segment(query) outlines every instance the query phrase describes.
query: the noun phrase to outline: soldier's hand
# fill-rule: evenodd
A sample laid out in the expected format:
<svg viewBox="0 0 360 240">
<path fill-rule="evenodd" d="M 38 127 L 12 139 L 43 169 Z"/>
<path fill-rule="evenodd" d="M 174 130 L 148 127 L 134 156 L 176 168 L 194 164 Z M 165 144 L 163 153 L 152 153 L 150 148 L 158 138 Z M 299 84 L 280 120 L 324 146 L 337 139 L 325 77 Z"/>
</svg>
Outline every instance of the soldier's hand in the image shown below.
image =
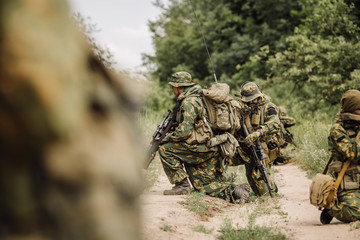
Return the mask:
<svg viewBox="0 0 360 240">
<path fill-rule="evenodd" d="M 260 139 L 261 133 L 261 131 L 256 131 L 252 133 L 247 136 L 244 140 L 247 145 L 248 146 L 252 145 L 259 137 Z"/>
</svg>

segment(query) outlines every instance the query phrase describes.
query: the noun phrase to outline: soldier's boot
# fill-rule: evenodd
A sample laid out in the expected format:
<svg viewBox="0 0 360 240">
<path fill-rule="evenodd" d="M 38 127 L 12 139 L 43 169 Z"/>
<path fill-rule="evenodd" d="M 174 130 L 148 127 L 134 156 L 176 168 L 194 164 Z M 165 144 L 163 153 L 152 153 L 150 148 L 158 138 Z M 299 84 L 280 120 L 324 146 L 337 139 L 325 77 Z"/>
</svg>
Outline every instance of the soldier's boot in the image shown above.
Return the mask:
<svg viewBox="0 0 360 240">
<path fill-rule="evenodd" d="M 284 160 L 280 157 L 279 157 L 275 159 L 273 163 L 275 165 L 279 165 L 284 163 Z"/>
<path fill-rule="evenodd" d="M 187 179 L 186 179 L 179 183 L 176 183 L 174 187 L 172 189 L 168 190 L 164 190 L 163 194 L 166 195 L 186 195 L 190 193 L 191 192 L 191 188 L 189 183 L 188 183 Z"/>
<path fill-rule="evenodd" d="M 329 224 L 332 220 L 333 218 L 334 217 L 329 214 L 329 210 L 328 209 L 324 209 L 321 214 L 320 217 L 320 219 L 321 223 L 325 225 L 325 224 Z"/>
<path fill-rule="evenodd" d="M 250 186 L 248 183 L 244 183 L 238 186 L 235 186 L 234 190 L 232 194 L 234 198 L 236 203 L 248 203 L 250 200 Z"/>
</svg>

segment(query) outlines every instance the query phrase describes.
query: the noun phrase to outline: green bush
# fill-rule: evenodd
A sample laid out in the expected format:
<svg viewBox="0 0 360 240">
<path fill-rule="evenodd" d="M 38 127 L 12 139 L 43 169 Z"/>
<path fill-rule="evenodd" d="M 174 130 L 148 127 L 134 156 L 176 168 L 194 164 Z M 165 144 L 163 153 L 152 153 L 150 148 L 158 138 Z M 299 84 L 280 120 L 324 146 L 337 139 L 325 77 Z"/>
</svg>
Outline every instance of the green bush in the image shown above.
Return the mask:
<svg viewBox="0 0 360 240">
<path fill-rule="evenodd" d="M 326 112 L 319 111 L 312 114 L 307 114 L 302 116 L 296 115 L 297 124 L 289 130 L 294 134 L 294 140 L 297 145 L 296 152 L 295 161 L 300 164 L 301 167 L 308 172 L 309 178 L 317 173 L 322 172 L 325 166 L 329 159 L 330 153 L 328 150 L 328 137 L 330 129 L 335 120 L 336 113 L 339 108 L 334 107 L 330 109 Z"/>
</svg>

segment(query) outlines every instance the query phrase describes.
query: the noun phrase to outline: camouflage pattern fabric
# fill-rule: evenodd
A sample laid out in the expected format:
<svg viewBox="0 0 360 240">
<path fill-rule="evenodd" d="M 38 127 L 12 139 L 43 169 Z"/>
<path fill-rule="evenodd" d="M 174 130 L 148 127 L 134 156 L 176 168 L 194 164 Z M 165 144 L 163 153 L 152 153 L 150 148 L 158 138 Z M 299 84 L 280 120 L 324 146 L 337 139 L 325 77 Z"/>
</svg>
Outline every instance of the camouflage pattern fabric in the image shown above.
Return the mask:
<svg viewBox="0 0 360 240">
<path fill-rule="evenodd" d="M 280 147 L 279 156 L 276 160 L 276 161 L 280 163 L 284 163 L 285 164 L 293 161 L 295 157 L 295 149 L 291 144 L 290 146 L 289 144 L 284 147 Z"/>
<path fill-rule="evenodd" d="M 355 190 L 351 191 L 345 191 L 338 194 L 338 199 L 333 207 L 330 209 L 329 214 L 334 217 L 340 221 L 347 223 L 360 220 L 360 190 Z"/>
<path fill-rule="evenodd" d="M 70 19 L 71 12 L 67 1 L 58 0 L 25 1 L 4 0 L 0 2 L 0 123 L 0 239 L 67 240 L 94 239 L 115 240 L 141 239 L 140 202 L 139 196 L 144 188 L 141 167 L 144 159 L 135 117 L 139 99 L 133 90 L 140 87 L 129 85 L 134 82 L 116 75 L 105 67 L 99 59 L 95 58 L 92 50 Z"/>
<path fill-rule="evenodd" d="M 242 88 L 240 94 L 241 92 L 241 100 L 244 102 L 249 102 L 258 97 L 264 96 L 263 95 L 263 94 L 259 89 L 256 83 L 251 82 L 247 82 Z"/>
<path fill-rule="evenodd" d="M 232 194 L 234 186 L 220 182 L 217 179 L 216 167 L 217 167 L 220 157 L 218 151 L 200 152 L 192 152 L 187 148 L 188 144 L 181 142 L 178 143 L 168 142 L 160 146 L 159 151 L 160 158 L 165 172 L 168 177 L 169 181 L 173 184 L 181 182 L 184 179 L 188 178 L 196 191 L 204 192 L 211 196 L 221 198 L 234 203 L 234 201 Z"/>
<path fill-rule="evenodd" d="M 345 130 L 342 124 L 341 119 L 342 119 L 341 114 L 337 118 L 337 123 L 331 128 L 329 137 L 328 138 L 329 145 L 329 149 L 332 154 L 336 159 L 344 162 L 349 159 L 351 159 L 351 165 L 355 164 L 359 165 L 360 155 L 360 140 L 359 135 L 360 127 L 359 125 L 355 126 L 351 129 Z M 338 194 L 338 199 L 333 207 L 330 209 L 329 214 L 334 217 L 343 222 L 350 222 L 360 220 L 360 190 L 344 190 Z M 349 136 L 349 131 L 355 134 L 353 136 Z"/>
<path fill-rule="evenodd" d="M 186 72 L 175 72 L 171 77 L 169 84 L 170 85 L 173 87 L 179 87 L 192 86 L 196 84 L 192 81 L 192 78 L 190 74 Z"/>
<path fill-rule="evenodd" d="M 199 96 L 190 96 L 198 92 L 201 88 L 198 84 L 192 87 L 186 88 L 184 92 L 178 97 L 178 101 L 182 101 L 180 109 L 181 113 L 181 122 L 175 131 L 165 137 L 158 151 L 165 172 L 169 180 L 172 184 L 179 183 L 183 180 L 188 177 L 195 190 L 203 192 L 211 196 L 218 197 L 233 202 L 232 194 L 234 186 L 217 181 L 216 167 L 219 163 L 220 157 L 217 147 L 207 147 L 206 144 L 187 144 L 184 140 L 190 136 L 196 121 L 205 116 L 206 118 L 206 111 Z"/>
<path fill-rule="evenodd" d="M 281 123 L 283 124 L 285 128 L 288 128 L 295 125 L 296 124 L 296 120 L 293 118 L 289 116 L 281 114 L 280 119 Z"/>
<path fill-rule="evenodd" d="M 193 130 L 196 122 L 206 116 L 206 111 L 199 96 L 196 96 L 202 88 L 198 85 L 196 85 L 185 89 L 185 91 L 181 94 L 179 96 L 177 100 L 179 105 L 181 102 L 180 109 L 180 119 L 177 119 L 180 123 L 177 128 L 173 132 L 169 134 L 163 139 L 163 143 L 169 141 L 176 142 L 183 141 L 190 137 Z M 204 145 L 199 146 L 195 145 L 189 145 L 188 147 L 194 151 L 206 152 L 210 150 Z M 212 151 L 217 151 L 217 149 L 212 149 Z M 202 149 L 197 149 L 200 147 Z"/>
<path fill-rule="evenodd" d="M 359 163 L 360 155 L 360 140 L 358 136 L 357 138 L 352 140 L 343 127 L 339 121 L 338 123 L 334 124 L 330 131 L 330 135 L 328 139 L 329 143 L 329 150 L 335 157 L 337 159 L 345 162 L 348 159 L 352 159 L 350 160 Z M 359 132 L 360 130 L 360 126 L 357 126 L 354 130 L 355 132 Z"/>
<path fill-rule="evenodd" d="M 270 171 L 272 162 L 271 164 L 268 154 L 269 153 L 268 149 L 264 143 L 268 143 L 272 141 L 276 141 L 279 137 L 279 133 L 281 129 L 279 115 L 278 117 L 277 109 L 276 105 L 268 100 L 265 100 L 258 105 L 264 109 L 264 123 L 258 126 L 254 126 L 253 131 L 257 131 L 260 127 L 263 131 L 263 135 L 260 140 L 264 146 L 264 150 L 267 157 L 264 160 L 270 182 L 272 186 L 273 190 L 275 190 L 275 183 Z M 269 195 L 267 187 L 264 181 L 261 177 L 260 171 L 253 167 L 255 166 L 251 157 L 250 151 L 244 142 L 244 138 L 241 134 L 241 129 L 236 135 L 240 145 L 240 149 L 233 159 L 229 161 L 229 166 L 235 166 L 241 164 L 245 164 L 246 172 L 247 179 L 253 191 L 257 195 Z"/>
<path fill-rule="evenodd" d="M 277 111 L 277 106 L 273 103 L 268 100 L 265 100 L 259 104 L 259 107 L 263 107 L 264 109 L 264 123 L 258 128 L 262 128 L 263 132 L 263 136 L 261 138 L 262 141 L 268 143 L 271 141 L 275 141 L 275 142 L 279 141 L 280 135 L 281 125 L 279 117 Z M 256 130 L 258 129 L 253 129 Z"/>
<path fill-rule="evenodd" d="M 275 160 L 278 162 L 283 163 L 288 163 L 294 159 L 294 151 L 295 149 L 291 141 L 291 136 L 286 136 L 290 134 L 288 133 L 287 133 L 285 129 L 293 126 L 296 124 L 296 120 L 293 118 L 287 115 L 285 111 L 280 111 L 280 121 L 282 125 L 283 131 L 283 142 L 284 142 L 280 147 L 279 157 Z"/>
</svg>

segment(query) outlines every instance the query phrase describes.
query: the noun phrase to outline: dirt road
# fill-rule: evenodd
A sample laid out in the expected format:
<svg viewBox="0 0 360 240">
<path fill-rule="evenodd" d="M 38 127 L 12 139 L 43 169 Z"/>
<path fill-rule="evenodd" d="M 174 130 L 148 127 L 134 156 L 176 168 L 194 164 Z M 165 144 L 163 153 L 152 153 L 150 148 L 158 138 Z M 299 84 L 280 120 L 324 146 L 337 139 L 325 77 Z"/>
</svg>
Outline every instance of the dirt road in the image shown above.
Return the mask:
<svg viewBox="0 0 360 240">
<path fill-rule="evenodd" d="M 237 205 L 231 204 L 219 199 L 208 197 L 203 198 L 210 204 L 214 204 L 219 207 L 206 220 L 188 209 L 180 202 L 185 201 L 186 196 L 166 196 L 162 195 L 162 190 L 171 188 L 171 186 L 163 172 L 162 172 L 154 186 L 148 191 L 143 194 L 141 199 L 142 203 L 143 235 L 144 239 L 154 240 L 163 239 L 217 239 L 221 235 L 220 230 L 226 219 L 231 221 L 234 227 L 239 228 L 248 226 L 249 220 L 249 216 L 256 214 L 256 225 L 263 226 L 270 226 L 277 229 L 287 236 L 287 239 L 360 239 L 360 229 L 353 229 L 355 225 L 342 223 L 334 219 L 329 225 L 322 225 L 319 220 L 320 212 L 317 208 L 309 203 L 309 188 L 311 181 L 306 176 L 305 172 L 301 171 L 294 163 L 281 166 L 276 166 L 275 178 L 279 187 L 279 194 L 273 199 L 268 198 L 262 201 L 256 201 L 242 205 Z M 205 233 L 194 230 L 196 226 L 201 226 L 211 231 Z"/>
</svg>

